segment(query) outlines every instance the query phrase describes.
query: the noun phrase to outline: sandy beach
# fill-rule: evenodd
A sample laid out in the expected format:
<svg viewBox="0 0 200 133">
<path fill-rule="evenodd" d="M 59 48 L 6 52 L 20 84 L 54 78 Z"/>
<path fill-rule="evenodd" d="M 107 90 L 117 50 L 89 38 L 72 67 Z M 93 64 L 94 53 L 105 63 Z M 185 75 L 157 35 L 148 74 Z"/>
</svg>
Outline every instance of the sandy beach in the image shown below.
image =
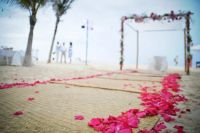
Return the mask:
<svg viewBox="0 0 200 133">
<path fill-rule="evenodd" d="M 164 131 L 173 131 L 173 125 L 178 124 L 184 126 L 184 131 L 188 133 L 195 133 L 200 132 L 200 100 L 200 85 L 199 81 L 200 77 L 200 69 L 192 69 L 190 76 L 185 75 L 184 72 L 179 69 L 171 69 L 166 73 L 153 73 L 147 70 L 138 70 L 137 72 L 133 70 L 126 70 L 122 72 L 118 71 L 117 67 L 100 67 L 92 65 L 87 66 L 75 64 L 71 65 L 67 64 L 47 64 L 41 63 L 31 67 L 0 66 L 0 83 L 30 82 L 52 80 L 49 83 L 32 86 L 20 87 L 17 86 L 9 89 L 4 89 L 0 90 L 0 131 L 5 132 L 38 132 L 79 133 L 96 132 L 86 124 L 90 121 L 90 119 L 97 117 L 107 117 L 110 115 L 116 116 L 122 112 L 134 108 L 143 109 L 144 107 L 140 105 L 141 101 L 138 97 L 141 93 L 140 86 L 156 86 L 153 91 L 159 91 L 162 78 L 169 73 L 178 73 L 183 77 L 180 81 L 182 91 L 180 93 L 187 97 L 189 100 L 178 105 L 181 110 L 190 109 L 190 112 L 184 112 L 178 116 L 175 121 L 166 123 L 167 127 Z M 154 116 L 155 117 L 142 118 L 138 128 L 134 129 L 134 132 L 144 129 L 152 129 L 158 121 L 162 121 L 160 117 Z M 74 115 L 84 115 L 84 121 L 78 121 L 74 120 Z M 11 115 L 17 110 L 21 110 L 25 113 L 20 116 Z M 96 75 L 101 74 L 103 75 L 87 79 L 81 79 L 81 77 L 86 77 L 89 75 Z M 81 80 L 69 80 L 58 81 L 55 79 L 72 79 L 77 77 Z M 36 100 L 31 101 L 27 101 L 28 97 L 32 97 Z"/>
</svg>

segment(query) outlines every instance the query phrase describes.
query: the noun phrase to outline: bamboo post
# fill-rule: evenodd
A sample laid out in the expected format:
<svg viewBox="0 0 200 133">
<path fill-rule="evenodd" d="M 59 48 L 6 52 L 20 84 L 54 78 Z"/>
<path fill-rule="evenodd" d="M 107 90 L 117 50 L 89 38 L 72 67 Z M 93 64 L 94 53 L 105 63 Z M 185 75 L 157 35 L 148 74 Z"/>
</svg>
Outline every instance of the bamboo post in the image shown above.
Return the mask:
<svg viewBox="0 0 200 133">
<path fill-rule="evenodd" d="M 137 29 L 136 33 L 137 31 L 137 45 L 136 58 L 136 69 L 138 69 L 139 55 L 139 31 Z"/>
<path fill-rule="evenodd" d="M 187 40 L 186 38 L 187 41 L 186 45 L 187 43 L 186 47 L 187 45 L 187 58 L 186 61 L 187 59 L 186 66 L 186 74 L 189 75 L 190 73 L 190 66 L 191 58 L 190 47 L 191 43 L 190 28 L 190 18 L 191 12 L 188 12 L 186 15 L 186 30 Z"/>
<path fill-rule="evenodd" d="M 122 17 L 121 20 L 121 33 L 120 46 L 120 64 L 119 62 L 120 66 L 120 70 L 124 69 L 123 68 L 123 64 L 124 60 L 123 55 L 124 57 L 123 53 L 124 55 L 124 41 L 123 43 L 124 39 L 124 25 L 125 17 Z"/>
<path fill-rule="evenodd" d="M 89 27 L 89 22 L 87 18 L 86 25 L 86 51 L 85 55 L 86 53 L 85 58 L 85 65 L 89 64 L 88 63 L 88 41 Z"/>
<path fill-rule="evenodd" d="M 186 30 L 184 27 L 184 67 L 185 65 L 184 69 L 186 73 L 187 65 L 187 57 L 186 59 L 187 52 L 186 54 L 187 50 L 186 52 L 187 45 L 187 41 Z"/>
</svg>

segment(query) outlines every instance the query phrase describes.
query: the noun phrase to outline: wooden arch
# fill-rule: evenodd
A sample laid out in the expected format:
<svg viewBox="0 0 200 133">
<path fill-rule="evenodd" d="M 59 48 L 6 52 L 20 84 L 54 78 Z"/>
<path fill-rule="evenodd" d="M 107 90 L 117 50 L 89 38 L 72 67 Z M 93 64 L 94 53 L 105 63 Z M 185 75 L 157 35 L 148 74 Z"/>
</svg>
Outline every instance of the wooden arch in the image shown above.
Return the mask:
<svg viewBox="0 0 200 133">
<path fill-rule="evenodd" d="M 189 11 L 190 12 L 180 12 L 176 14 L 175 15 L 174 11 L 169 12 L 171 13 L 167 13 L 162 15 L 158 15 L 154 13 L 151 13 L 149 16 L 145 15 L 141 16 L 134 14 L 130 16 L 123 16 L 121 19 L 121 32 L 120 49 L 120 60 L 119 64 L 120 66 L 120 70 L 124 69 L 123 68 L 124 60 L 124 24 L 126 20 L 133 20 L 137 23 L 141 23 L 147 20 L 151 20 L 156 21 L 165 20 L 169 22 L 173 21 L 177 21 L 180 20 L 185 19 L 184 37 L 184 49 L 185 67 L 185 71 L 188 76 L 190 73 L 190 65 L 192 56 L 191 55 L 190 51 L 190 47 L 192 44 L 192 39 L 190 33 L 190 22 L 191 16 L 193 13 Z"/>
</svg>

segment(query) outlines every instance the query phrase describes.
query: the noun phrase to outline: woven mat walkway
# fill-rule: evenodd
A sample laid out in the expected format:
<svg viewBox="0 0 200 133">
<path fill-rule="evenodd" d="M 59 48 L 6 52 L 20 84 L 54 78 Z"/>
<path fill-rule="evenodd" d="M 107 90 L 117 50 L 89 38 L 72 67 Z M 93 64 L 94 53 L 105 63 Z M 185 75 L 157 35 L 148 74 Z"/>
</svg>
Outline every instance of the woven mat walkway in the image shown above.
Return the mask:
<svg viewBox="0 0 200 133">
<path fill-rule="evenodd" d="M 16 132 L 21 132 L 19 133 L 27 132 L 31 133 L 31 132 L 60 133 L 86 133 L 95 132 L 93 129 L 87 126 L 87 122 L 92 118 L 97 117 L 107 117 L 110 115 L 119 115 L 122 111 L 126 111 L 131 108 L 135 108 L 142 109 L 141 102 L 138 98 L 139 94 L 136 92 L 141 92 L 135 87 L 131 87 L 123 88 L 124 84 L 147 84 L 152 84 L 152 82 L 145 83 L 137 81 L 131 81 L 117 80 L 94 78 L 94 79 L 71 81 L 67 82 L 78 82 L 78 84 L 84 84 L 88 86 L 77 87 L 79 86 L 66 84 L 66 82 L 55 84 L 38 85 L 33 87 L 18 88 L 6 89 L 0 91 L 0 132 L 7 132 L 11 133 Z M 150 129 L 156 124 L 159 119 L 158 117 L 150 117 L 146 118 L 142 118 L 138 129 L 134 129 L 135 133 L 140 129 Z M 123 91 L 111 91 L 103 89 L 95 89 L 95 87 L 88 87 L 92 82 L 92 85 L 108 88 L 113 87 Z M 82 121 L 78 121 L 74 120 L 74 115 L 82 115 L 86 118 Z M 20 110 L 24 111 L 24 114 L 20 116 L 16 116 L 12 115 L 14 112 Z M 36 99 L 32 101 L 27 101 L 27 97 L 33 97 Z M 127 90 L 135 91 L 136 93 L 123 92 L 124 89 Z M 120 78 L 113 75 L 112 78 Z M 35 91 L 39 91 L 39 93 L 35 93 Z"/>
<path fill-rule="evenodd" d="M 160 85 L 161 77 L 153 77 L 145 76 L 144 74 L 140 75 L 139 75 L 136 73 L 127 75 L 127 73 L 123 74 L 119 74 L 105 75 L 99 77 L 86 79 L 77 80 L 61 81 L 53 81 L 50 83 L 58 84 L 62 84 L 80 87 L 87 87 L 92 88 L 109 90 L 120 91 L 128 92 L 133 93 L 139 93 L 141 92 L 141 88 L 142 86 L 144 87 L 146 86 L 151 87 L 149 91 L 149 92 L 154 91 L 159 91 L 161 88 L 161 83 Z"/>
</svg>

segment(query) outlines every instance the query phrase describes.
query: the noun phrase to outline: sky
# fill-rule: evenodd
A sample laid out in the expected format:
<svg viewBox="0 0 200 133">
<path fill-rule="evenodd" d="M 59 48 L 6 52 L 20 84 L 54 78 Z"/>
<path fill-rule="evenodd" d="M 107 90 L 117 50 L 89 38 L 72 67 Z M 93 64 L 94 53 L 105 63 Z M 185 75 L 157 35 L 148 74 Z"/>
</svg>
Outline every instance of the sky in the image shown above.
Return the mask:
<svg viewBox="0 0 200 133">
<path fill-rule="evenodd" d="M 192 39 L 194 44 L 200 44 L 200 39 L 199 35 L 200 27 L 200 0 L 103 0 L 99 1 L 95 0 L 75 0 L 71 7 L 64 16 L 62 16 L 60 24 L 59 24 L 55 42 L 59 41 L 61 43 L 65 42 L 69 46 L 69 42 L 73 42 L 73 60 L 75 61 L 79 59 L 85 60 L 86 43 L 86 30 L 80 27 L 85 24 L 88 19 L 90 28 L 89 32 L 88 55 L 89 63 L 106 64 L 118 64 L 120 56 L 120 18 L 123 16 L 127 16 L 133 14 L 146 14 L 148 15 L 152 12 L 159 14 L 169 13 L 172 10 L 176 12 L 180 11 L 192 11 L 194 14 L 191 21 L 191 31 Z M 184 21 L 171 23 L 165 22 L 148 22 L 140 24 L 137 24 L 132 21 L 128 21 L 125 25 L 125 64 L 134 66 L 136 59 L 136 32 L 129 27 L 133 27 L 139 31 L 139 40 L 140 44 L 139 49 L 139 65 L 148 65 L 154 56 L 166 56 L 169 66 L 174 66 L 174 61 L 173 60 L 177 55 L 179 58 L 179 66 L 183 66 L 184 62 L 184 36 L 183 31 L 184 25 Z M 1 3 L 0 8 L 0 46 L 5 46 L 12 47 L 16 50 L 25 50 L 26 48 L 29 30 L 29 14 L 27 10 L 19 8 L 18 6 L 9 6 Z M 39 51 L 38 55 L 40 61 L 46 61 L 47 59 L 52 39 L 56 19 L 53 11 L 51 5 L 47 5 L 39 10 L 37 17 L 37 21 L 34 32 L 33 49 L 38 49 Z M 200 52 L 192 51 L 193 57 L 193 67 L 196 61 L 200 61 Z M 162 29 L 175 29 L 175 31 L 148 31 L 151 30 L 160 30 Z"/>
</svg>

